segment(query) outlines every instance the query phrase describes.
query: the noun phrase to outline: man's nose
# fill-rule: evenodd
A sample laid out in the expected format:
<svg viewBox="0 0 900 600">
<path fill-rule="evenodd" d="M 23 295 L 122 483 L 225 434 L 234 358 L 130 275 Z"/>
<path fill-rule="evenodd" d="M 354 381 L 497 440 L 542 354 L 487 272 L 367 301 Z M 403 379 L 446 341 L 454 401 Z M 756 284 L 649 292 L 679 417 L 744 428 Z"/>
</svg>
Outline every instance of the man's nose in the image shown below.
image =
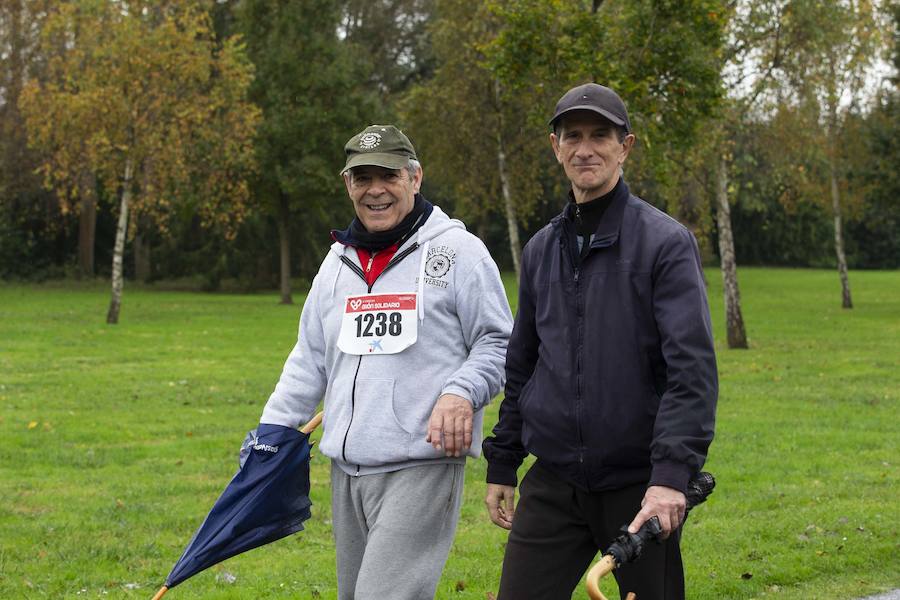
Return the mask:
<svg viewBox="0 0 900 600">
<path fill-rule="evenodd" d="M 384 183 L 381 179 L 377 178 L 373 178 L 371 185 L 370 185 L 367 194 L 373 196 L 378 196 L 382 195 L 385 191 L 385 187 Z"/>
<path fill-rule="evenodd" d="M 589 142 L 589 140 L 583 140 L 578 143 L 575 150 L 575 154 L 578 158 L 583 159 L 590 158 L 594 153 L 592 145 Z"/>
</svg>

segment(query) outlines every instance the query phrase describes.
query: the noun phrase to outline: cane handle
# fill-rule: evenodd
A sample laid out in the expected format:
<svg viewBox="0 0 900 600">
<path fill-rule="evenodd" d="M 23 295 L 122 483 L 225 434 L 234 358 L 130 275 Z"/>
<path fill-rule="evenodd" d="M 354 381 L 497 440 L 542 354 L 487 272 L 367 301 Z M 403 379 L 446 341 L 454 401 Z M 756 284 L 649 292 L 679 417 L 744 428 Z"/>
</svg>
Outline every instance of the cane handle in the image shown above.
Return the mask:
<svg viewBox="0 0 900 600">
<path fill-rule="evenodd" d="M 586 585 L 589 596 L 591 600 L 607 600 L 600 590 L 599 585 L 599 580 L 613 570 L 616 566 L 615 559 L 610 555 L 604 555 L 588 572 L 586 579 Z"/>
</svg>

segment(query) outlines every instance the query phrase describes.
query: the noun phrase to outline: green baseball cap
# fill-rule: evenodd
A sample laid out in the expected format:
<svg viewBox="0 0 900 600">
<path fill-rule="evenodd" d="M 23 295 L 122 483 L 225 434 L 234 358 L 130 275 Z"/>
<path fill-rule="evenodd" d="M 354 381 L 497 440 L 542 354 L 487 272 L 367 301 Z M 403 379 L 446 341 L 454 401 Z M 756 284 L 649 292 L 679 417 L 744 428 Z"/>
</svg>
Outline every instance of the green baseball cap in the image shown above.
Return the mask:
<svg viewBox="0 0 900 600">
<path fill-rule="evenodd" d="M 344 148 L 347 158 L 345 166 L 341 171 L 342 174 L 348 170 L 355 167 L 369 165 L 379 166 L 390 169 L 400 169 L 407 166 L 409 159 L 416 159 L 415 149 L 405 134 L 393 125 L 370 125 L 354 136 L 346 143 Z"/>
</svg>

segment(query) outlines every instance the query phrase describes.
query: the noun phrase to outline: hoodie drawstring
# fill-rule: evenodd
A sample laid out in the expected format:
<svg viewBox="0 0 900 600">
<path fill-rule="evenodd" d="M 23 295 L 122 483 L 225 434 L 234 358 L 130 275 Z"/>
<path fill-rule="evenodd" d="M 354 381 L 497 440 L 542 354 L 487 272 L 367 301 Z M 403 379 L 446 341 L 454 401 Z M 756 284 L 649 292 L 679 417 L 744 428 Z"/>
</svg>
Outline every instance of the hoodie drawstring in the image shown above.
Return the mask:
<svg viewBox="0 0 900 600">
<path fill-rule="evenodd" d="M 418 317 L 420 322 L 424 320 L 425 313 L 424 310 L 424 290 L 425 268 L 430 244 L 430 240 L 426 240 L 422 246 L 422 255 L 420 263 L 417 300 L 418 306 Z"/>
</svg>

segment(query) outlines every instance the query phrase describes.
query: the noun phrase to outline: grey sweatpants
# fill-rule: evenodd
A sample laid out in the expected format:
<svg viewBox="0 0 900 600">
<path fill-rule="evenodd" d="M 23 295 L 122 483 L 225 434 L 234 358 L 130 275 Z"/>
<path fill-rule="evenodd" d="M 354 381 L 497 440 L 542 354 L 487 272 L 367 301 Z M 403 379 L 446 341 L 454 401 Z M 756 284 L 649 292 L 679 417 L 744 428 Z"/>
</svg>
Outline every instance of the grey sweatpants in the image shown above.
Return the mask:
<svg viewBox="0 0 900 600">
<path fill-rule="evenodd" d="M 331 469 L 333 526 L 336 548 L 338 585 L 339 600 L 432 600 L 451 546 L 458 520 L 464 482 L 464 464 L 449 464 L 445 463 L 408 468 L 386 473 L 352 477 L 333 464 Z"/>
</svg>

